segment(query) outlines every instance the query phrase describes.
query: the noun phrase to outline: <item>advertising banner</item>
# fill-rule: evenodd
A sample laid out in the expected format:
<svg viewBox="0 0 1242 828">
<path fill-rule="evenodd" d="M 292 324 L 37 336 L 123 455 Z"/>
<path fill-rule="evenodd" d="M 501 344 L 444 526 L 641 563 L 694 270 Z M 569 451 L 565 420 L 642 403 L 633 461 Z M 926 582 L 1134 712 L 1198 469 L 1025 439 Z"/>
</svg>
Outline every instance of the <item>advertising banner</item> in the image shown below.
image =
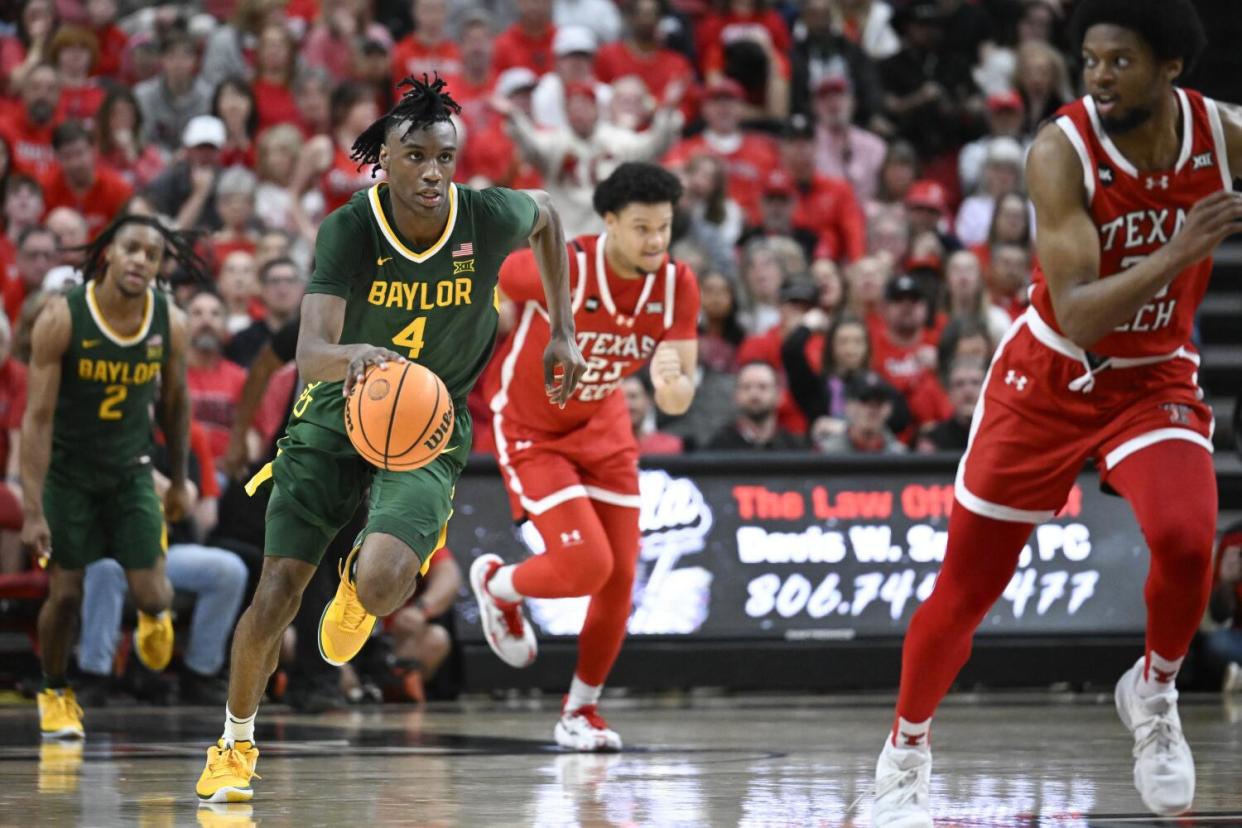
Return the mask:
<svg viewBox="0 0 1242 828">
<path fill-rule="evenodd" d="M 889 464 L 877 472 L 825 476 L 801 472 L 720 474 L 707 465 L 690 473 L 644 468 L 641 477 L 641 549 L 629 633 L 635 636 L 691 636 L 703 639 L 845 639 L 901 635 L 915 609 L 931 592 L 944 555 L 948 514 L 953 502 L 952 470 L 898 469 Z M 982 635 L 1139 634 L 1145 628 L 1142 589 L 1147 570 L 1147 550 L 1127 503 L 1100 493 L 1094 474 L 1083 476 L 1058 517 L 1034 529 L 1010 583 L 979 629 Z M 478 555 L 492 551 L 511 563 L 543 551 L 543 542 L 529 521 L 518 531 L 512 523 L 499 477 L 467 474 L 458 482 L 449 545 L 464 569 Z M 541 637 L 575 636 L 585 617 L 587 598 L 529 602 L 528 611 Z M 466 641 L 482 641 L 473 601 L 458 604 L 458 633 Z"/>
</svg>

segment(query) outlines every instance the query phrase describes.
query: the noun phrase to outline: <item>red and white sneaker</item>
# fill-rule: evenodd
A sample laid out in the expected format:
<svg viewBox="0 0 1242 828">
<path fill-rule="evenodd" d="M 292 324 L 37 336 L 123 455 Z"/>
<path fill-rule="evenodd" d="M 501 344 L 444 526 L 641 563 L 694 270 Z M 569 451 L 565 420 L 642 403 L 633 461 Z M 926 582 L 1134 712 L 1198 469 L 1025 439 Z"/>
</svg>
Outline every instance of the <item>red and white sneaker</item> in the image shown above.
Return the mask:
<svg viewBox="0 0 1242 828">
<path fill-rule="evenodd" d="M 622 748 L 622 738 L 613 730 L 599 713 L 596 704 L 581 706 L 575 710 L 564 710 L 554 730 L 555 740 L 560 747 L 566 750 L 581 752 L 619 752 Z"/>
<path fill-rule="evenodd" d="M 537 642 L 533 629 L 522 613 L 522 602 L 503 601 L 492 596 L 487 589 L 487 581 L 504 563 L 498 555 L 486 554 L 476 559 L 471 566 L 469 576 L 472 590 L 478 604 L 480 621 L 488 644 L 496 655 L 507 664 L 516 668 L 523 668 L 533 663 L 537 655 Z"/>
</svg>

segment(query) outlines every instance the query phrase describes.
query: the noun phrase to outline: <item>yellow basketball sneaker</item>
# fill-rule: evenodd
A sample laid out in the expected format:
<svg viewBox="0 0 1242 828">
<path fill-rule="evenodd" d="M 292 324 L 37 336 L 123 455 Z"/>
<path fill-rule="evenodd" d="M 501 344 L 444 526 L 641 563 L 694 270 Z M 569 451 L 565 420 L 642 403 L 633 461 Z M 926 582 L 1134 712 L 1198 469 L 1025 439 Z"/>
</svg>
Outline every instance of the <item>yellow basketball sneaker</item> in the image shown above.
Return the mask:
<svg viewBox="0 0 1242 828">
<path fill-rule="evenodd" d="M 356 547 L 340 566 L 340 584 L 333 600 L 326 606 L 321 618 L 319 633 L 319 649 L 324 660 L 335 666 L 341 666 L 348 662 L 362 649 L 369 637 L 377 618 L 367 612 L 358 599 L 357 592 L 350 575 L 353 562 L 359 551 Z"/>
<path fill-rule="evenodd" d="M 230 746 L 221 738 L 208 752 L 206 765 L 196 786 L 196 793 L 201 801 L 211 803 L 244 802 L 251 800 L 254 792 L 250 782 L 251 778 L 262 779 L 255 771 L 259 752 L 252 742 L 239 741 Z"/>
<path fill-rule="evenodd" d="M 83 738 L 82 709 L 77 703 L 73 691 L 66 688 L 62 690 L 47 689 L 40 692 L 37 698 L 42 736 L 50 739 L 67 738 Z"/>
<path fill-rule="evenodd" d="M 139 612 L 137 628 L 134 632 L 134 650 L 142 664 L 152 671 L 158 672 L 163 670 L 170 662 L 173 652 L 174 631 L 171 612 L 167 610 L 155 616 Z"/>
</svg>

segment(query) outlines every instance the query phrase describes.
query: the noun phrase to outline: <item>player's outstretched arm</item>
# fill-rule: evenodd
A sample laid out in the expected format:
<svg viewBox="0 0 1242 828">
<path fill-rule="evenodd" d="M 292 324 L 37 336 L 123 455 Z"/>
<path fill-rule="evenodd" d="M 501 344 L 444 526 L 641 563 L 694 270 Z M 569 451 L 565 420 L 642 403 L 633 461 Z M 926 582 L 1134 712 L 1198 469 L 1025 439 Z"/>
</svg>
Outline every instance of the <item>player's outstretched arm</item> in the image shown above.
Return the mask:
<svg viewBox="0 0 1242 828">
<path fill-rule="evenodd" d="M 656 348 L 652 358 L 650 370 L 656 405 L 662 413 L 672 416 L 678 416 L 686 412 L 693 401 L 695 390 L 694 376 L 697 364 L 697 339 L 662 341 Z"/>
<path fill-rule="evenodd" d="M 1242 229 L 1242 195 L 1220 191 L 1195 204 L 1182 227 L 1169 243 L 1131 268 L 1101 280 L 1098 231 L 1087 209 L 1083 168 L 1074 149 L 1060 128 L 1050 124 L 1041 131 L 1028 155 L 1027 174 L 1038 227 L 1037 252 L 1046 278 L 1057 319 L 1064 334 L 1082 348 L 1088 348 L 1129 320 L 1182 270 L 1206 257 L 1227 236 Z"/>
<path fill-rule="evenodd" d="M 67 302 L 63 296 L 52 296 L 37 317 L 32 332 L 32 350 L 28 378 L 28 397 L 21 430 L 21 474 L 23 493 L 23 514 L 22 541 L 43 556 L 50 551 L 50 531 L 43 512 L 42 491 L 50 461 L 53 421 L 61 377 L 62 359 L 71 342 L 72 322 Z"/>
<path fill-rule="evenodd" d="M 162 386 L 159 413 L 160 425 L 164 435 L 169 467 L 169 487 L 164 497 L 166 516 L 170 522 L 177 522 L 186 516 L 193 507 L 194 498 L 187 481 L 191 408 L 187 385 L 187 362 L 188 334 L 184 312 L 169 304 L 170 343 L 162 370 Z"/>
<path fill-rule="evenodd" d="M 547 192 L 528 189 L 525 193 L 534 199 L 539 209 L 539 214 L 530 237 L 530 243 L 542 280 L 549 316 L 551 338 L 544 355 L 545 389 L 551 402 L 562 407 L 568 402 L 587 366 L 576 343 L 570 292 L 568 257 L 564 233 L 559 217 Z"/>
<path fill-rule="evenodd" d="M 382 366 L 390 361 L 400 363 L 406 362 L 405 358 L 389 349 L 363 344 L 343 345 L 339 343 L 345 317 L 346 299 L 328 294 L 315 293 L 304 296 L 301 309 L 301 322 L 296 352 L 296 360 L 302 379 L 307 382 L 344 380 L 343 395 L 348 396 L 354 384 L 363 380 L 368 366 Z"/>
</svg>

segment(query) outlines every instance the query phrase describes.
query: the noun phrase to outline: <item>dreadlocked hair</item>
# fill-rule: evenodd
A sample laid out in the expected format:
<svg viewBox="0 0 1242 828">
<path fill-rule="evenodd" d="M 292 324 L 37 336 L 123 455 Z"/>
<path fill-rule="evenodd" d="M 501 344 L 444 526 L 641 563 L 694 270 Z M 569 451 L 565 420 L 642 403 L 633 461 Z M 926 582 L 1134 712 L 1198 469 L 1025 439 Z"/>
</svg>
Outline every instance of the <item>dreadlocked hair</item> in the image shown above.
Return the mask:
<svg viewBox="0 0 1242 828">
<path fill-rule="evenodd" d="M 129 224 L 137 224 L 156 229 L 165 241 L 165 256 L 170 256 L 177 264 L 179 272 L 188 280 L 206 284 L 211 284 L 207 265 L 194 248 L 197 234 L 177 231 L 168 226 L 157 216 L 134 213 L 123 213 L 111 222 L 97 237 L 87 244 L 71 249 L 85 254 L 82 272 L 84 281 L 103 278 L 107 268 L 106 254 L 108 249 L 115 240 L 121 228 Z"/>
<path fill-rule="evenodd" d="M 432 81 L 424 74 L 421 81 L 409 75 L 399 83 L 399 87 L 408 87 L 399 100 L 387 113 L 379 118 L 360 134 L 351 147 L 350 159 L 356 161 L 359 169 L 368 164 L 372 166 L 372 178 L 380 171 L 379 159 L 380 149 L 386 139 L 389 130 L 404 125 L 403 139 L 411 130 L 424 128 L 435 123 L 450 121 L 452 115 L 460 113 L 461 107 L 446 90 L 447 84 L 437 73 Z"/>
</svg>

